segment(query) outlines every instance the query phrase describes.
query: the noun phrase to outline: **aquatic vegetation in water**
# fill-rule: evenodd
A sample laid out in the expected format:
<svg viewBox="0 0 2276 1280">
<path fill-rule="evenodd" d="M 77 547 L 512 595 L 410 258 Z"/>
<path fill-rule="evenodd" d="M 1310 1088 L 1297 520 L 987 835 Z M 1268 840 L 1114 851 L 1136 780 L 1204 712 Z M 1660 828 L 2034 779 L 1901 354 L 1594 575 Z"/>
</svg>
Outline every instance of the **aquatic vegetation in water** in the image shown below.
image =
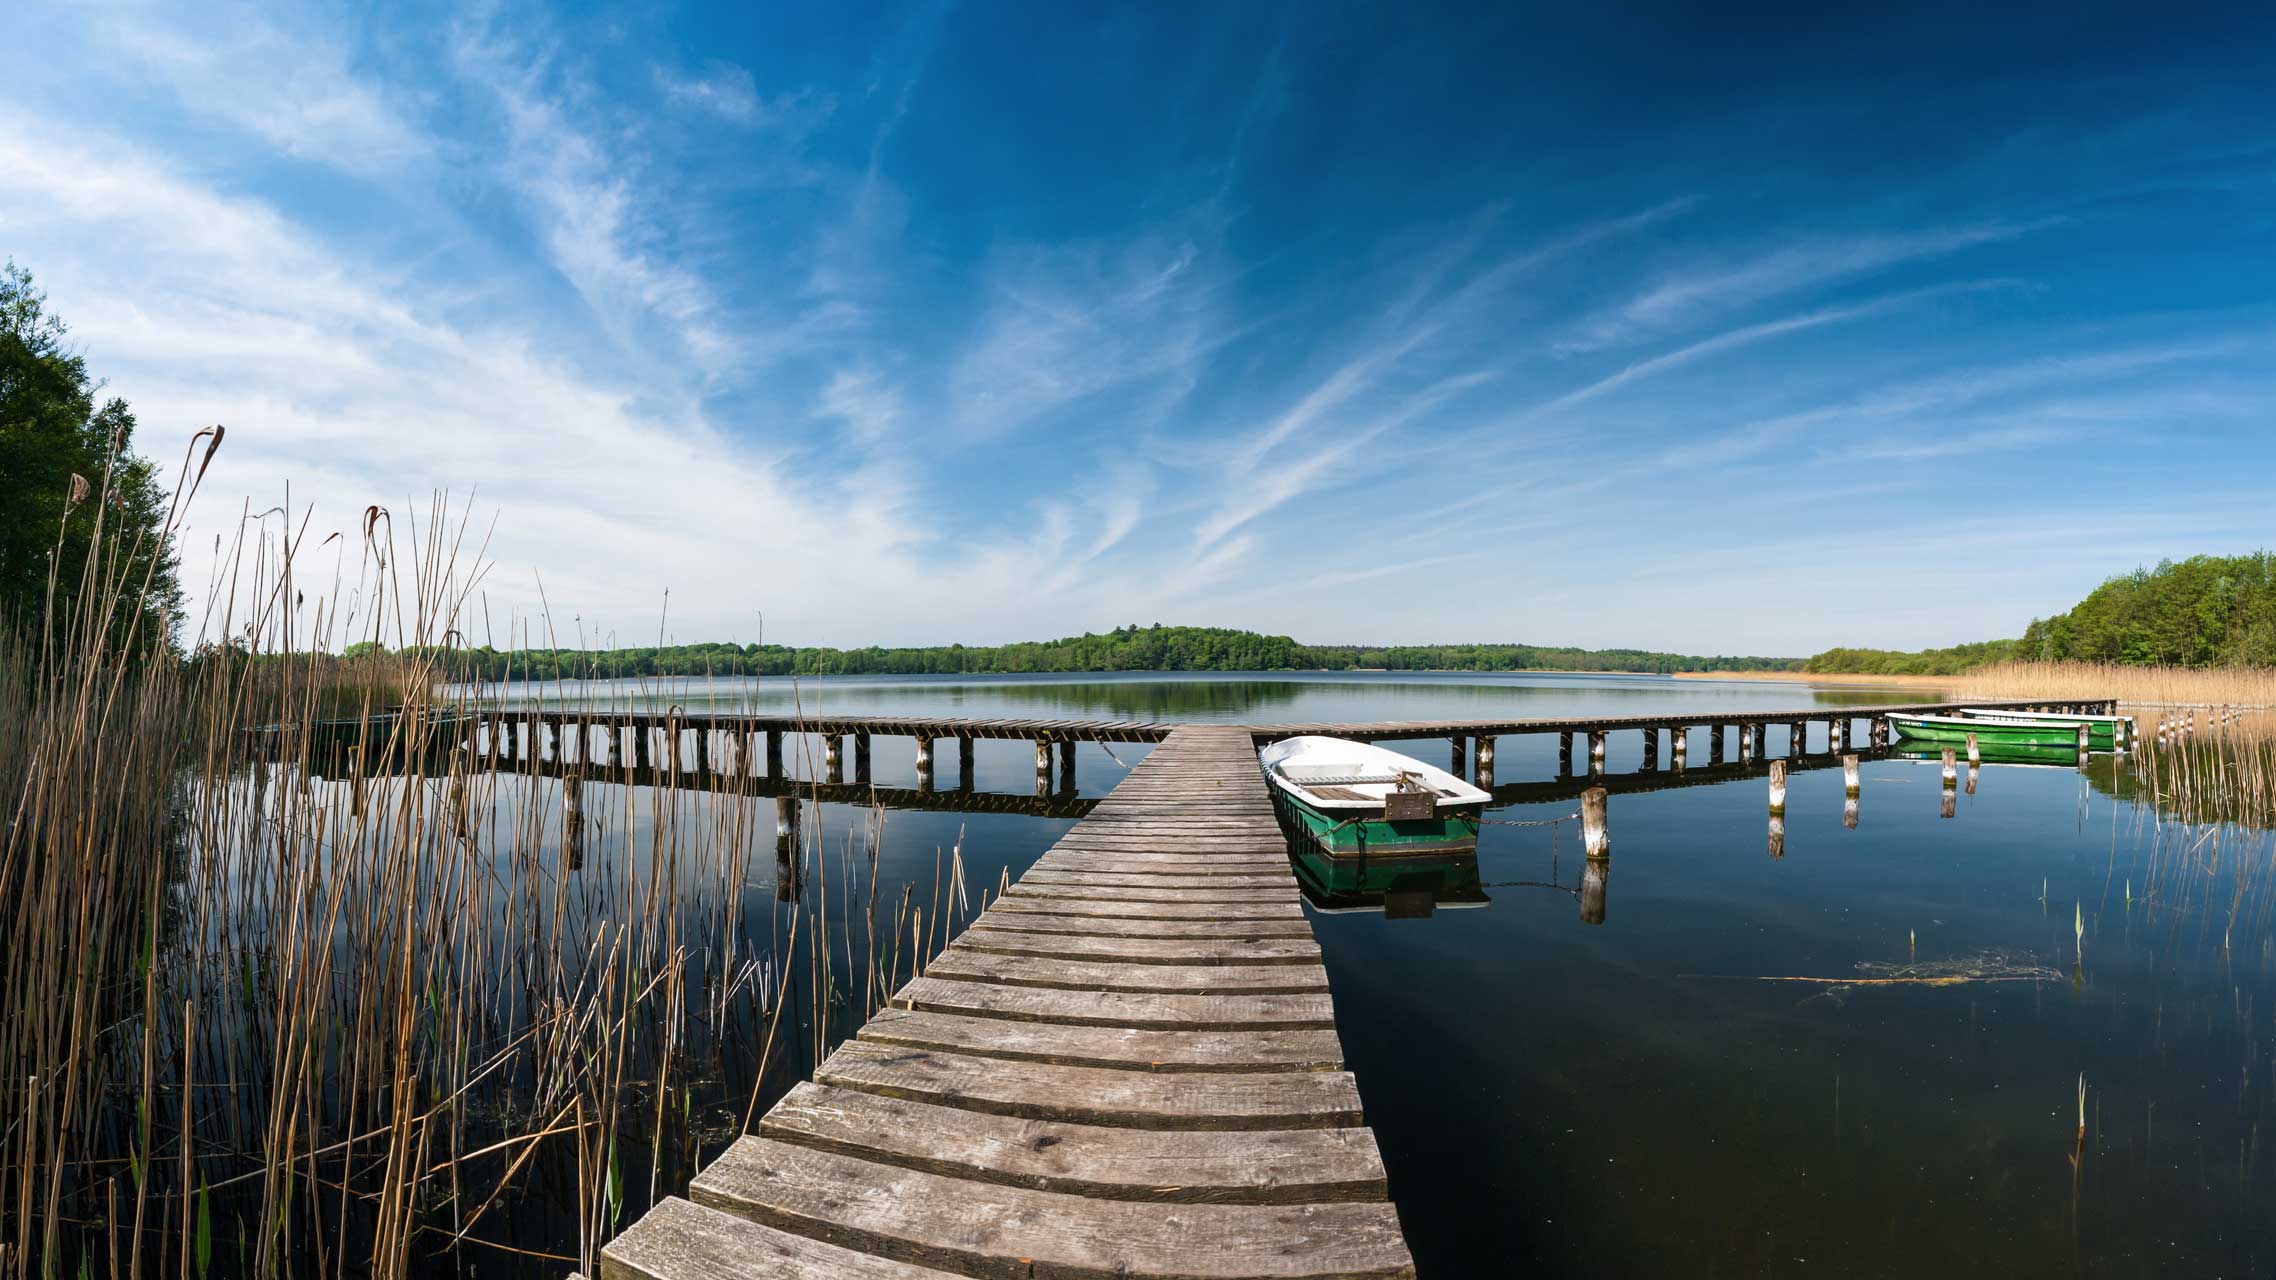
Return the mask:
<svg viewBox="0 0 2276 1280">
<path fill-rule="evenodd" d="M 1854 975 L 1839 976 L 1785 975 L 1689 975 L 1685 977 L 1721 980 L 1804 984 L 1824 988 L 1817 995 L 1839 999 L 1855 989 L 1891 987 L 1952 987 L 1982 983 L 2059 981 L 2067 976 L 2058 969 L 2038 962 L 2032 955 L 1995 947 L 1940 961 L 1909 960 L 1902 963 L 1857 961 Z"/>
</svg>

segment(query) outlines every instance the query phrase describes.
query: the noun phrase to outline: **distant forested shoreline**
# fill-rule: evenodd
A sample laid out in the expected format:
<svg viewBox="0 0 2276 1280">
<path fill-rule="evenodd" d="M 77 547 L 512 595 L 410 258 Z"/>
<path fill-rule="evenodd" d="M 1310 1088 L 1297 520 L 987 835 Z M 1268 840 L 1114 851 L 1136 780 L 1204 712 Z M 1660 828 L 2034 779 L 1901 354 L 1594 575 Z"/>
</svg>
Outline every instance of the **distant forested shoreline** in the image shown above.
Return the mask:
<svg viewBox="0 0 2276 1280">
<path fill-rule="evenodd" d="M 1799 670 L 1801 659 L 1683 655 L 1637 650 L 1503 644 L 1395 646 L 1302 644 L 1289 637 L 1232 629 L 1155 625 L 1050 640 L 991 646 L 872 647 L 849 649 L 715 643 L 599 650 L 567 649 L 498 650 L 486 646 L 437 654 L 455 678 L 493 681 L 654 676 L 949 675 L 1163 671 L 1197 672 L 1359 670 L 1463 671 L 1594 671 L 1632 673 Z M 355 646 L 347 656 L 368 652 L 372 646 Z"/>
</svg>

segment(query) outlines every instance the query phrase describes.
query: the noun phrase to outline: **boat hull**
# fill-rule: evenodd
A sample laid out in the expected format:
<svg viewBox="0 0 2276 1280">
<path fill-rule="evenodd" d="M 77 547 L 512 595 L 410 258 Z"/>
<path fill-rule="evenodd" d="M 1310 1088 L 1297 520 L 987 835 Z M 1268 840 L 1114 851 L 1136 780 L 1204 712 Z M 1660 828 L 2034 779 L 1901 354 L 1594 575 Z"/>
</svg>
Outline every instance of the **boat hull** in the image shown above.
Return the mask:
<svg viewBox="0 0 2276 1280">
<path fill-rule="evenodd" d="M 1994 722 L 1933 722 L 1891 717 L 1891 725 L 1899 737 L 1914 741 L 1962 744 L 1973 734 L 1980 746 L 2016 746 L 2077 748 L 2077 722 L 2051 722 L 2029 725 Z M 2087 722 L 2090 750 L 2110 751 L 2114 747 L 2115 731 L 2112 725 Z"/>
<path fill-rule="evenodd" d="M 1277 785 L 1272 789 L 1278 809 L 1292 838 L 1335 858 L 1388 858 L 1438 856 L 1475 851 L 1483 806 L 1440 806 L 1432 818 L 1391 821 L 1384 818 L 1322 811 Z"/>
</svg>

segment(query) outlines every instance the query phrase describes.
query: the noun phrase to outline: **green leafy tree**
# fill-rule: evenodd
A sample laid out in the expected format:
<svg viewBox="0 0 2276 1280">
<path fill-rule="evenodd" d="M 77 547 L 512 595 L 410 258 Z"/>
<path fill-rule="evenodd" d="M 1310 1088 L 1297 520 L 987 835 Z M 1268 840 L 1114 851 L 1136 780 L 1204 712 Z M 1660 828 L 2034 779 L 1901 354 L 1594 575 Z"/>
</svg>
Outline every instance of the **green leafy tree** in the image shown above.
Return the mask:
<svg viewBox="0 0 2276 1280">
<path fill-rule="evenodd" d="M 151 464 L 130 451 L 135 420 L 123 398 L 97 399 L 103 387 L 66 343 L 66 326 L 51 313 L 29 274 L 10 261 L 0 268 L 0 619 L 26 625 L 46 607 L 52 581 L 57 615 L 64 616 L 90 592 L 116 591 L 126 605 L 112 623 L 115 634 L 145 648 L 169 634 L 180 614 L 176 562 L 164 536 L 168 497 Z M 89 564 L 99 527 L 103 554 Z"/>
</svg>

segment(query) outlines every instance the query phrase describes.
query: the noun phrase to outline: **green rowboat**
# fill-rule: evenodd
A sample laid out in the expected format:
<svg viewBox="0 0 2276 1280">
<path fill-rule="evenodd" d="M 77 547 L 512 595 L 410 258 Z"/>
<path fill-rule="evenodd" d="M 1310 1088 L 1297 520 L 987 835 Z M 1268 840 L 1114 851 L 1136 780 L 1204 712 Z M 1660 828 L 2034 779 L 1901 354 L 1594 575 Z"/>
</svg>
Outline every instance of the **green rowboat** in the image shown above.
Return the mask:
<svg viewBox="0 0 2276 1280">
<path fill-rule="evenodd" d="M 2090 749 L 2097 751 L 2109 751 L 2132 746 L 2136 727 L 2133 718 L 2128 716 L 2018 711 L 1975 708 L 1967 708 L 1954 713 L 1963 718 L 2008 721 L 2036 721 L 2069 726 L 2074 737 L 2070 744 L 2075 748 L 2075 726 L 2082 722 L 2090 727 Z"/>
<path fill-rule="evenodd" d="M 1333 857 L 1387 858 L 1437 856 L 1474 851 L 1487 793 L 1448 772 L 1370 744 L 1319 736 L 1300 736 L 1273 743 L 1259 755 L 1285 826 L 1292 837 Z"/>
<path fill-rule="evenodd" d="M 2075 752 L 2081 720 L 2002 716 L 1992 711 L 1968 715 L 1891 715 L 1888 721 L 1899 737 L 1909 740 L 1962 745 L 1972 734 L 1981 747 L 2006 746 L 2067 747 Z M 2110 725 L 2087 724 L 2090 750 L 2113 750 L 2113 731 Z"/>
</svg>

